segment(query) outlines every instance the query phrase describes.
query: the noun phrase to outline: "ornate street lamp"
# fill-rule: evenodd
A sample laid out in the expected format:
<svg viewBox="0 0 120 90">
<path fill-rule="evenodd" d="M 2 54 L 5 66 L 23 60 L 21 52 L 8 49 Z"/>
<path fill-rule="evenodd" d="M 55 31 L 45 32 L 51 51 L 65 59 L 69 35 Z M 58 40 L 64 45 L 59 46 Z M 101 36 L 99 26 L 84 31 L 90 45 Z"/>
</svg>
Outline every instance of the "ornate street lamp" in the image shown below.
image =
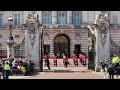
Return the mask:
<svg viewBox="0 0 120 90">
<path fill-rule="evenodd" d="M 9 39 L 12 40 L 13 40 L 12 34 L 12 30 L 10 29 L 12 29 L 13 19 L 11 16 L 8 18 L 10 31 L 10 35 Z"/>
<path fill-rule="evenodd" d="M 10 34 L 9 38 L 7 42 L 7 58 L 11 58 L 10 57 L 14 58 L 14 40 L 12 34 L 12 30 L 13 18 L 10 16 L 8 19 L 9 22 Z"/>
</svg>

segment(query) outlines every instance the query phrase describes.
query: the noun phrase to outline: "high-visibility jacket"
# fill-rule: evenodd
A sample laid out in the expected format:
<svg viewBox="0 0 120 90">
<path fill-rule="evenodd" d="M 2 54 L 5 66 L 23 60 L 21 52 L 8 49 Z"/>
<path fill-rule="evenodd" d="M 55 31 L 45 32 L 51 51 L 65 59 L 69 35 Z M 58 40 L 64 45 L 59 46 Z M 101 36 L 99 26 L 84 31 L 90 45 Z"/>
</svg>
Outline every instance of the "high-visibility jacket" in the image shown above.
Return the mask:
<svg viewBox="0 0 120 90">
<path fill-rule="evenodd" d="M 112 62 L 113 64 L 120 63 L 120 59 L 117 55 L 117 57 L 113 57 Z"/>
<path fill-rule="evenodd" d="M 10 67 L 7 63 L 5 66 L 4 64 L 4 70 L 9 70 L 10 72 Z"/>
<path fill-rule="evenodd" d="M 25 67 L 21 66 L 21 70 L 24 74 L 26 71 Z"/>
</svg>

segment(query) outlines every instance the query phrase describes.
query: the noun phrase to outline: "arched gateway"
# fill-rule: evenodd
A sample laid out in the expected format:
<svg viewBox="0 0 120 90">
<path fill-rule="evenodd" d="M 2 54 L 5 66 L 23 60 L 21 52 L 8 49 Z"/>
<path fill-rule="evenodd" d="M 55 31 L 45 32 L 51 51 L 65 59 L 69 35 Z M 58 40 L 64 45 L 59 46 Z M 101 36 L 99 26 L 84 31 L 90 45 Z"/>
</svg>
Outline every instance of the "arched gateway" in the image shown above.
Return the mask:
<svg viewBox="0 0 120 90">
<path fill-rule="evenodd" d="M 54 39 L 54 53 L 56 53 L 59 58 L 62 58 L 62 53 L 65 52 L 67 53 L 68 57 L 70 57 L 70 40 L 68 36 L 64 34 L 61 34 L 57 35 Z"/>
</svg>

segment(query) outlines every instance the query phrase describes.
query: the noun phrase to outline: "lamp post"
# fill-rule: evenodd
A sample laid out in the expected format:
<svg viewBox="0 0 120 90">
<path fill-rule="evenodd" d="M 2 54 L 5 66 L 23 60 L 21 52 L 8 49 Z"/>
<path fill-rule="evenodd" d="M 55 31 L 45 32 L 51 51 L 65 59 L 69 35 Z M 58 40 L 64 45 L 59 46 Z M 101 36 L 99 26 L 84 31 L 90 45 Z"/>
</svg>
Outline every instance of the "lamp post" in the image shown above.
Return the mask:
<svg viewBox="0 0 120 90">
<path fill-rule="evenodd" d="M 41 54 L 40 67 L 40 72 L 44 71 L 43 70 L 43 42 L 44 44 L 43 39 L 43 25 L 41 23 L 40 28 L 41 26 L 40 31 L 41 43 Z"/>
<path fill-rule="evenodd" d="M 8 19 L 9 23 L 10 33 L 10 38 L 13 39 L 12 34 L 12 30 L 11 30 L 13 22 L 13 18 L 10 16 Z"/>
<path fill-rule="evenodd" d="M 14 40 L 12 34 L 12 30 L 13 18 L 10 16 L 8 19 L 9 23 L 10 33 L 10 35 L 7 42 L 7 58 L 11 58 L 9 57 L 14 58 Z"/>
</svg>

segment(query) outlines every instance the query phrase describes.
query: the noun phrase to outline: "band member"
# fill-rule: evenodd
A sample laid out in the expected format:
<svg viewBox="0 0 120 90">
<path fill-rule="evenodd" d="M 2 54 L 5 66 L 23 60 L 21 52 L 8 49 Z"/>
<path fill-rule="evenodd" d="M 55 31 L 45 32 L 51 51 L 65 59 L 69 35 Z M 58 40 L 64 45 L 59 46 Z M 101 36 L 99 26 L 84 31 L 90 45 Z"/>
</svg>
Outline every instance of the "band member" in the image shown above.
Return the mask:
<svg viewBox="0 0 120 90">
<path fill-rule="evenodd" d="M 74 64 L 74 59 L 75 55 L 74 52 L 72 55 L 73 61 Z"/>
<path fill-rule="evenodd" d="M 46 53 L 44 57 L 45 61 L 44 59 L 45 63 L 45 67 L 47 64 L 47 66 L 50 71 L 50 66 L 49 55 Z"/>
<path fill-rule="evenodd" d="M 83 66 L 86 66 L 86 62 L 88 59 L 86 55 L 83 55 Z"/>
<path fill-rule="evenodd" d="M 76 54 L 74 57 L 74 65 L 77 66 L 78 66 L 78 58 Z"/>
<path fill-rule="evenodd" d="M 69 63 L 68 57 L 67 54 L 63 54 L 63 59 L 64 67 L 66 67 L 66 69 Z"/>
<path fill-rule="evenodd" d="M 53 58 L 54 66 L 58 67 L 57 66 L 57 55 L 55 55 L 57 54 L 53 55 Z"/>
<path fill-rule="evenodd" d="M 80 62 L 82 65 L 82 60 L 83 56 L 81 52 L 79 55 Z"/>
</svg>

